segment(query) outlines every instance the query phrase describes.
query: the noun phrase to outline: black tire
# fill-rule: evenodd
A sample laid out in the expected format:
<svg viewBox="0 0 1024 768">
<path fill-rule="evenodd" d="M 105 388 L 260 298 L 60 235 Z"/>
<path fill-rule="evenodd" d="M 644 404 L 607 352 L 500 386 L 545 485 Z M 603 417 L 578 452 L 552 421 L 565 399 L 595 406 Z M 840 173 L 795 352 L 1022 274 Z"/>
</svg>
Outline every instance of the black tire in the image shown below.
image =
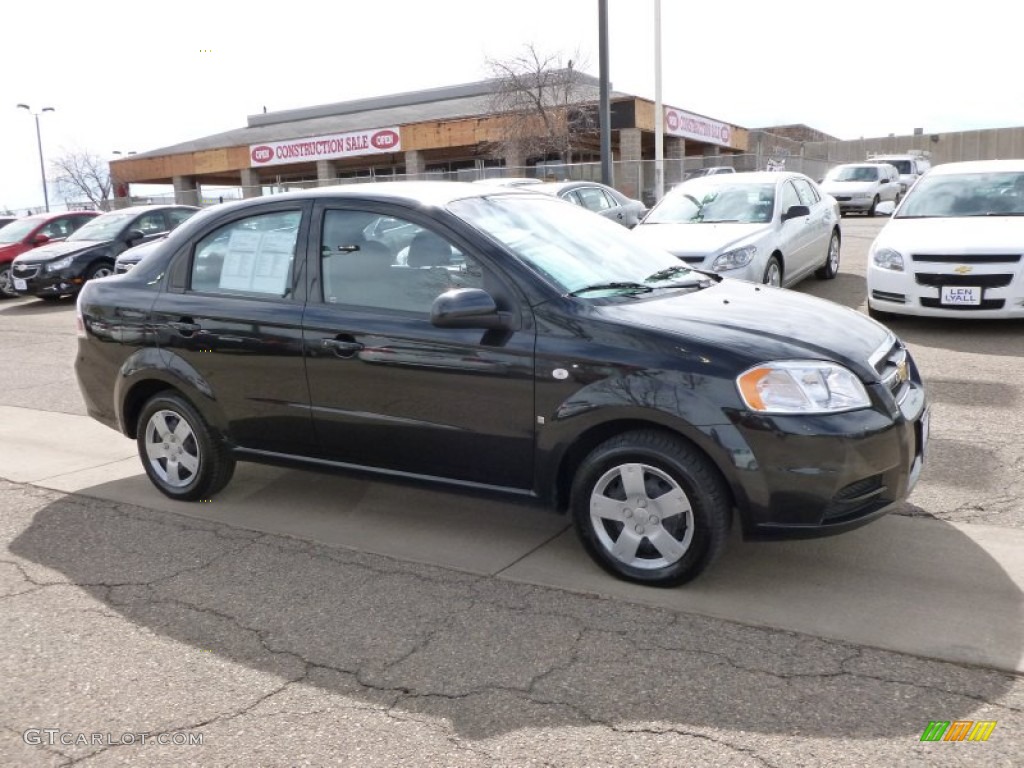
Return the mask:
<svg viewBox="0 0 1024 768">
<path fill-rule="evenodd" d="M 236 464 L 228 446 L 214 436 L 204 418 L 187 400 L 173 392 L 163 392 L 152 397 L 142 409 L 137 424 L 137 442 L 140 459 L 149 478 L 160 491 L 172 499 L 187 501 L 209 498 L 221 490 L 231 479 Z M 180 461 L 171 461 L 184 456 L 190 458 Z M 158 439 L 162 433 L 163 443 Z"/>
<path fill-rule="evenodd" d="M 815 277 L 820 280 L 825 280 L 834 279 L 837 275 L 839 271 L 841 243 L 841 238 L 838 230 L 833 230 L 830 240 L 826 259 L 826 263 L 815 271 Z"/>
<path fill-rule="evenodd" d="M 9 262 L 0 266 L 0 299 L 7 298 L 16 298 L 19 294 L 14 290 L 13 283 L 13 278 L 11 272 L 11 263 Z"/>
<path fill-rule="evenodd" d="M 870 207 L 866 213 L 867 217 L 874 217 L 876 214 L 876 210 L 879 200 L 877 194 L 873 199 Z"/>
<path fill-rule="evenodd" d="M 573 483 L 570 502 L 575 530 L 588 554 L 605 570 L 622 579 L 654 586 L 671 587 L 690 581 L 704 571 L 721 553 L 731 524 L 731 503 L 726 484 L 710 461 L 696 449 L 664 432 L 642 429 L 614 437 L 597 446 L 578 467 Z M 643 484 L 637 488 L 633 504 L 627 492 L 627 472 Z M 604 507 L 612 515 L 606 518 L 596 512 Z M 617 554 L 615 548 L 621 542 L 626 550 Z"/>
<path fill-rule="evenodd" d="M 783 270 L 778 257 L 772 254 L 767 263 L 762 278 L 762 283 L 768 285 L 773 285 L 782 286 L 783 276 Z M 772 282 L 773 274 L 777 274 L 778 284 Z"/>
<path fill-rule="evenodd" d="M 105 277 L 114 274 L 114 266 L 107 262 L 98 262 L 98 263 L 91 265 L 84 276 L 86 281 L 99 277 Z"/>
</svg>

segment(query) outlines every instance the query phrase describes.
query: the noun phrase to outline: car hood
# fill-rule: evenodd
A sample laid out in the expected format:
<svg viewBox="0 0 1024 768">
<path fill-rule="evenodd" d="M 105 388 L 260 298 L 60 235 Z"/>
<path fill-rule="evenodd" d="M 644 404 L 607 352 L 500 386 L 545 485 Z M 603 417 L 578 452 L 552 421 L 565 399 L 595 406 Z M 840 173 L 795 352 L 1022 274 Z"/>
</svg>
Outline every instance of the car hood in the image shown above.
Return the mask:
<svg viewBox="0 0 1024 768">
<path fill-rule="evenodd" d="M 877 185 L 877 182 L 849 181 L 826 181 L 821 185 L 821 189 L 828 194 L 835 195 L 867 194 L 872 192 Z"/>
<path fill-rule="evenodd" d="M 53 243 L 42 246 L 22 255 L 17 258 L 18 263 L 39 263 L 48 261 L 100 246 L 108 245 L 110 241 L 88 241 L 63 242 Z"/>
<path fill-rule="evenodd" d="M 770 360 L 801 359 L 830 360 L 843 364 L 869 382 L 878 378 L 868 361 L 883 345 L 895 341 L 889 330 L 860 312 L 838 304 L 797 292 L 727 278 L 709 288 L 686 294 L 669 293 L 663 298 L 627 301 L 601 306 L 597 310 L 602 316 L 616 322 L 653 328 L 691 341 L 685 348 L 712 343 L 747 359 L 751 365 Z"/>
<path fill-rule="evenodd" d="M 885 246 L 901 252 L 928 252 L 946 254 L 964 254 L 1000 252 L 1019 254 L 1024 247 L 1021 217 L 978 216 L 974 217 L 932 218 L 894 218 L 887 223 L 876 239 L 874 247 Z"/>
<path fill-rule="evenodd" d="M 771 225 L 759 223 L 683 224 L 672 224 L 642 223 L 632 230 L 633 235 L 649 245 L 663 249 L 677 255 L 704 255 L 718 252 L 746 241 L 754 239 L 771 230 Z"/>
</svg>

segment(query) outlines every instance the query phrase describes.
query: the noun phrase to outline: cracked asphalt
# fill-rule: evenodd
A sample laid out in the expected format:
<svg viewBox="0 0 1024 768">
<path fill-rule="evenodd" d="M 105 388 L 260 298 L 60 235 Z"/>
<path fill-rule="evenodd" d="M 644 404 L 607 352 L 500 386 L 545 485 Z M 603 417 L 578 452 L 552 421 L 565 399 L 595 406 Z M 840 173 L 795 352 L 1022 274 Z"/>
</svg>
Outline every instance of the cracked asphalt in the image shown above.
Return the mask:
<svg viewBox="0 0 1024 768">
<path fill-rule="evenodd" d="M 1019 676 L 774 630 L 417 564 L 152 510 L 0 480 L 0 765 L 19 766 L 792 766 L 1016 766 L 1024 750 L 1024 686 Z M 892 327 L 907 339 L 925 375 L 934 409 L 930 463 L 903 514 L 1024 528 L 1022 414 L 1024 343 L 1020 323 L 971 325 L 894 320 Z M 83 414 L 69 369 L 75 343 L 70 304 L 0 303 L 0 383 L 4 404 Z M 863 300 L 863 255 L 880 221 L 847 218 L 842 274 L 830 283 L 807 282 L 800 289 L 855 306 Z M 930 720 L 997 720 L 998 725 L 985 743 L 923 743 L 918 739 Z M 155 744 L 159 736 L 202 736 L 202 745 Z"/>
<path fill-rule="evenodd" d="M 0 704 L 0 762 L 6 765 L 517 766 L 589 766 L 1018 765 L 1024 714 L 1024 684 L 1011 674 L 932 661 L 835 642 L 403 562 L 3 481 L 0 485 L 5 551 L 0 558 L 0 656 L 5 691 Z M 31 728 L 103 735 L 201 733 L 203 745 L 139 744 L 26 745 L 22 733 Z M 998 724 L 988 743 L 920 743 L 925 724 L 934 719 L 996 720 Z"/>
</svg>

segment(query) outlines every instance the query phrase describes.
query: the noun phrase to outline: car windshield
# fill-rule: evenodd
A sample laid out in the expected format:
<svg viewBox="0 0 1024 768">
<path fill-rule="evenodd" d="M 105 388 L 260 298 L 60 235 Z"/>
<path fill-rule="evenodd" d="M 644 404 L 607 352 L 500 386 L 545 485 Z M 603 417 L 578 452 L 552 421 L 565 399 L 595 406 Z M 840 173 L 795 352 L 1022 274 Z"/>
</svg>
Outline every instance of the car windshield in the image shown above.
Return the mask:
<svg viewBox="0 0 1024 768">
<path fill-rule="evenodd" d="M 1024 216 L 1024 172 L 1001 172 L 997 173 L 969 173 L 953 175 L 932 175 L 921 178 L 915 185 L 896 215 L 897 218 L 946 217 L 975 216 Z"/>
<path fill-rule="evenodd" d="M 772 220 L 775 198 L 775 183 L 743 183 L 721 182 L 723 175 L 712 181 L 700 179 L 685 183 L 674 189 L 656 206 L 644 220 L 643 224 L 688 223 L 715 223 L 728 222 L 765 223 Z"/>
<path fill-rule="evenodd" d="M 96 217 L 84 225 L 67 238 L 67 241 L 106 241 L 114 239 L 128 222 L 138 214 L 129 212 L 111 212 Z"/>
<path fill-rule="evenodd" d="M 515 195 L 463 199 L 450 204 L 451 212 L 467 223 L 504 246 L 563 293 L 568 294 L 593 288 L 587 297 L 633 290 L 647 291 L 655 288 L 688 283 L 692 287 L 695 279 L 707 280 L 706 276 L 691 271 L 677 258 L 665 251 L 649 246 L 634 238 L 623 227 L 583 209 L 546 196 Z"/>
<path fill-rule="evenodd" d="M 876 167 L 840 167 L 832 171 L 826 176 L 826 180 L 841 182 L 861 182 L 876 181 L 879 177 L 879 169 Z"/>
<path fill-rule="evenodd" d="M 19 242 L 33 230 L 41 222 L 37 219 L 24 219 L 20 220 L 16 220 L 0 229 L 0 245 Z"/>
</svg>

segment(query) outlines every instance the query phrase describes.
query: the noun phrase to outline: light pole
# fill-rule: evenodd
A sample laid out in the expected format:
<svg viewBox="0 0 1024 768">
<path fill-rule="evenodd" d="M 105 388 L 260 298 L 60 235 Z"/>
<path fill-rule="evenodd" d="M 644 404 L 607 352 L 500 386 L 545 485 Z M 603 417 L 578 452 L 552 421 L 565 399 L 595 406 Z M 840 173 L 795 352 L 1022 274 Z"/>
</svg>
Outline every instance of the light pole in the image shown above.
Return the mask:
<svg viewBox="0 0 1024 768">
<path fill-rule="evenodd" d="M 39 112 L 33 112 L 29 105 L 23 104 L 16 104 L 17 108 L 21 108 L 26 110 L 34 116 L 37 136 L 37 142 L 43 191 L 44 196 L 45 210 L 49 212 L 48 194 L 44 160 L 39 122 L 39 115 L 42 113 L 56 111 L 51 107 L 45 107 Z"/>
</svg>

